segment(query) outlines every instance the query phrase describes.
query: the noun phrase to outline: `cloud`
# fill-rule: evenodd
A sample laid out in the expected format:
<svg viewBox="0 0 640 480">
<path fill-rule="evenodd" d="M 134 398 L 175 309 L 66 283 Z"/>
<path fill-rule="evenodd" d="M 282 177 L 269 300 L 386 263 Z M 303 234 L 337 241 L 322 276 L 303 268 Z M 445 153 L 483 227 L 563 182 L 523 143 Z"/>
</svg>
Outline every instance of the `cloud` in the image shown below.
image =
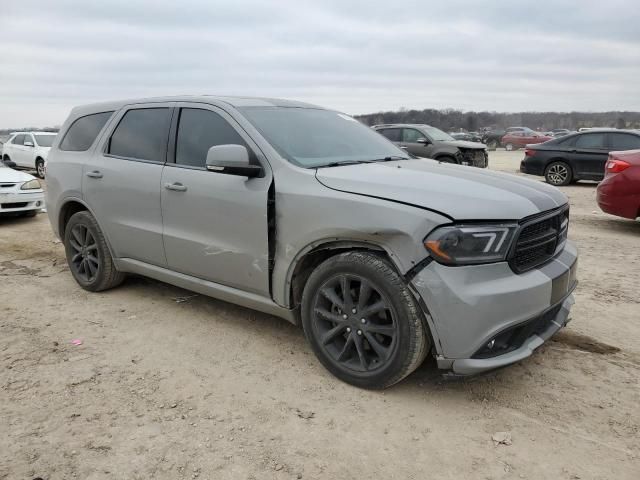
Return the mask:
<svg viewBox="0 0 640 480">
<path fill-rule="evenodd" d="M 11 0 L 0 12 L 0 31 L 3 39 L 0 72 L 0 127 L 61 124 L 72 106 L 102 100 L 158 95 L 207 94 L 270 96 L 299 99 L 355 114 L 400 108 L 454 107 L 463 109 L 509 111 L 554 110 L 640 110 L 637 80 L 640 76 L 640 12 L 634 0 L 533 2 L 528 4 L 452 0 L 438 3 L 414 0 L 324 1 L 289 0 L 267 1 L 185 1 L 171 3 L 133 0 L 100 2 Z"/>
</svg>

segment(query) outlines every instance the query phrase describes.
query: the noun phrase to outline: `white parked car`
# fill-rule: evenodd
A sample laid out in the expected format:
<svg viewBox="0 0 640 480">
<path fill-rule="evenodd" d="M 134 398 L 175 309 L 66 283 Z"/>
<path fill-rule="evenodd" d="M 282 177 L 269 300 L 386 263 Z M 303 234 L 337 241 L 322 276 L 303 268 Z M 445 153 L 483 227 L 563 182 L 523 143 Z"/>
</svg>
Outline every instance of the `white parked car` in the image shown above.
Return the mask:
<svg viewBox="0 0 640 480">
<path fill-rule="evenodd" d="M 49 151 L 57 134 L 49 132 L 14 132 L 8 141 L 4 144 L 2 156 L 2 160 L 6 162 L 10 161 L 16 164 L 15 168 L 24 169 L 35 169 L 39 178 L 44 178 L 46 170 L 46 162 Z"/>
<path fill-rule="evenodd" d="M 7 164 L 0 162 L 0 214 L 18 214 L 26 216 L 35 216 L 44 206 L 44 192 L 38 179 L 29 174 L 9 168 L 14 162 L 7 162 Z"/>
</svg>

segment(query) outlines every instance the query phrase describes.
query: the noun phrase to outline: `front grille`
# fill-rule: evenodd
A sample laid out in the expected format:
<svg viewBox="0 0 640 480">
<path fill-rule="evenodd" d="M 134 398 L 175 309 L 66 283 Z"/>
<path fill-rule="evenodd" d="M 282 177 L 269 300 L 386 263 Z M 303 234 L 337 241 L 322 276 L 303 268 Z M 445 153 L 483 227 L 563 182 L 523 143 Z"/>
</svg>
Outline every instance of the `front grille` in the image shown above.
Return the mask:
<svg viewBox="0 0 640 480">
<path fill-rule="evenodd" d="M 487 153 L 483 150 L 463 150 L 462 161 L 463 164 L 470 165 L 481 168 L 487 167 L 488 161 Z"/>
<path fill-rule="evenodd" d="M 561 210 L 537 216 L 524 222 L 517 238 L 514 250 L 510 258 L 510 264 L 515 273 L 521 273 L 541 265 L 553 257 L 558 247 L 566 240 L 568 230 L 569 210 L 567 206 Z"/>
<path fill-rule="evenodd" d="M 0 207 L 4 209 L 22 208 L 27 206 L 28 202 L 16 202 L 12 203 L 4 203 L 0 204 Z"/>
</svg>

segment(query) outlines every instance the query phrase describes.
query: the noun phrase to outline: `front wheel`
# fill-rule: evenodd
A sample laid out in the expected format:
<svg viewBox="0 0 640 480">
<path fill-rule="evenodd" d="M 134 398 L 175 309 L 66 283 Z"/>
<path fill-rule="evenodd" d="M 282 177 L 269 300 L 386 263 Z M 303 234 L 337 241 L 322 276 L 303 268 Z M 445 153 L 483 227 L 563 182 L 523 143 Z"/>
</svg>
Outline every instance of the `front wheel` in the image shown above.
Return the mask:
<svg viewBox="0 0 640 480">
<path fill-rule="evenodd" d="M 72 216 L 65 227 L 64 238 L 65 251 L 69 267 L 74 278 L 80 286 L 86 290 L 95 292 L 105 290 L 116 286 L 121 283 L 124 278 L 124 274 L 116 270 L 104 236 L 94 217 L 88 211 L 81 211 Z"/>
<path fill-rule="evenodd" d="M 570 184 L 573 180 L 573 176 L 571 168 L 568 164 L 562 161 L 555 161 L 548 165 L 545 171 L 545 180 L 550 184 L 556 186 L 565 186 Z"/>
<path fill-rule="evenodd" d="M 343 381 L 362 388 L 380 389 L 388 387 L 400 381 L 416 369 L 423 361 L 430 347 L 421 312 L 414 298 L 404 282 L 387 260 L 377 255 L 365 252 L 347 252 L 330 258 L 313 271 L 305 287 L 302 300 L 302 320 L 305 334 L 320 362 L 332 373 Z"/>
</svg>

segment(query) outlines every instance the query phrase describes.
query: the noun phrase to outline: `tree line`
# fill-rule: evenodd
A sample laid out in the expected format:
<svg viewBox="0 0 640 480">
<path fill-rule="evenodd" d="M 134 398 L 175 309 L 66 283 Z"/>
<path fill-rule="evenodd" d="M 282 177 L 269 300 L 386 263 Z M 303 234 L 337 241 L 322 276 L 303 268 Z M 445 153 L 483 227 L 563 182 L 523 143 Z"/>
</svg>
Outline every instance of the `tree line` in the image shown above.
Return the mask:
<svg viewBox="0 0 640 480">
<path fill-rule="evenodd" d="M 640 129 L 640 112 L 615 111 L 603 112 L 525 112 L 513 113 L 484 111 L 480 112 L 451 109 L 427 109 L 421 110 L 401 108 L 397 111 L 390 111 L 359 115 L 355 117 L 363 123 L 370 126 L 378 124 L 393 123 L 412 123 L 427 124 L 441 129 L 445 131 L 477 131 L 481 129 L 502 129 L 512 126 L 524 126 L 541 131 L 546 131 L 558 128 L 563 128 L 574 130 L 584 127 L 606 127 L 636 129 Z"/>
</svg>

